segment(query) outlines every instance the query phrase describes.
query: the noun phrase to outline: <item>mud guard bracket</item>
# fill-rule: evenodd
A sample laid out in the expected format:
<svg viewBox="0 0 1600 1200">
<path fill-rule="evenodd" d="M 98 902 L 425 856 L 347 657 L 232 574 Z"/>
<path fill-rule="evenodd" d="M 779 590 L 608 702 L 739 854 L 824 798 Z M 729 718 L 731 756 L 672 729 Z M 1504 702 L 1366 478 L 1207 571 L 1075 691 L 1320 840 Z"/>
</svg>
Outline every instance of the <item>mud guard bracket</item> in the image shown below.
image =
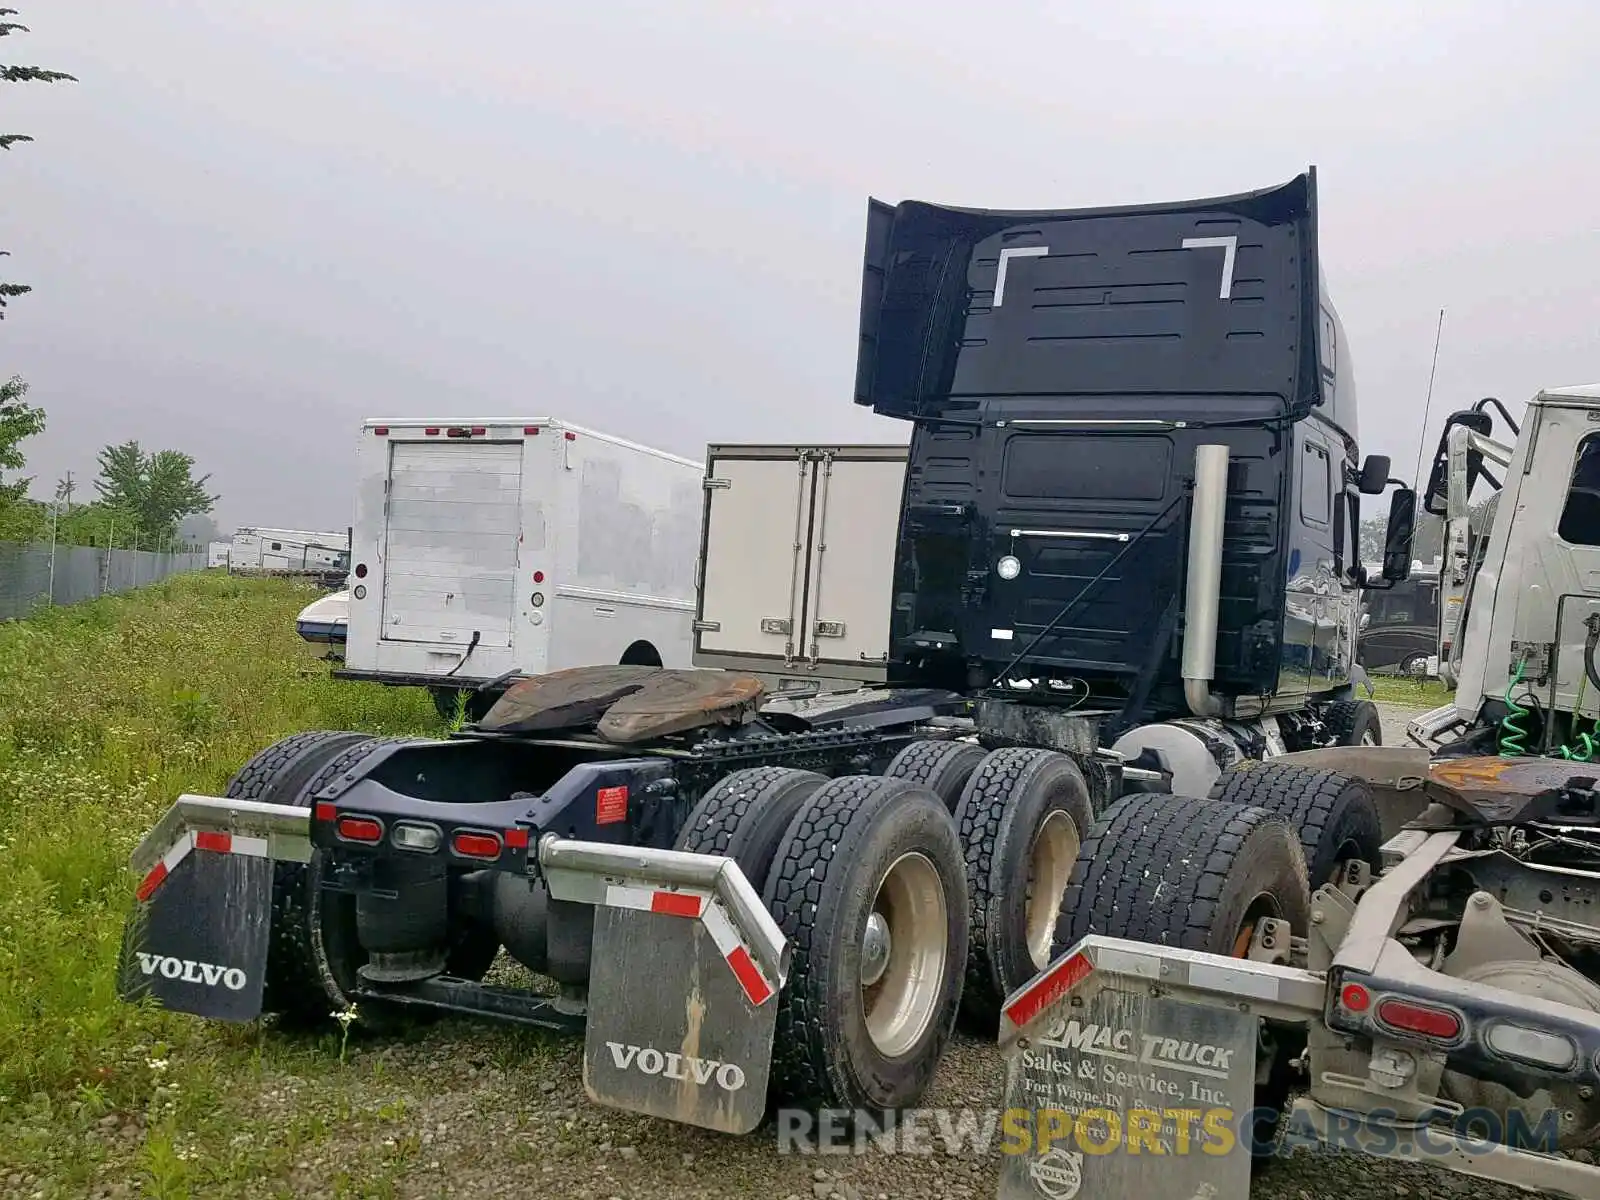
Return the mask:
<svg viewBox="0 0 1600 1200">
<path fill-rule="evenodd" d="M 1322 982 L 1305 971 L 1090 935 L 1006 1000 L 998 1038 L 1007 1063 L 1000 1200 L 1145 1195 L 1184 1200 L 1248 1200 L 1251 1168 L 1249 1133 L 1255 1090 L 1260 1018 L 1304 1019 L 1321 1011 Z"/>
<path fill-rule="evenodd" d="M 590 1099 L 599 1104 L 732 1134 L 753 1132 L 764 1117 L 779 994 L 787 977 L 790 948 L 738 865 L 726 857 L 563 840 L 549 834 L 540 841 L 539 861 L 553 898 L 596 905 L 584 1059 L 584 1087 Z"/>
</svg>

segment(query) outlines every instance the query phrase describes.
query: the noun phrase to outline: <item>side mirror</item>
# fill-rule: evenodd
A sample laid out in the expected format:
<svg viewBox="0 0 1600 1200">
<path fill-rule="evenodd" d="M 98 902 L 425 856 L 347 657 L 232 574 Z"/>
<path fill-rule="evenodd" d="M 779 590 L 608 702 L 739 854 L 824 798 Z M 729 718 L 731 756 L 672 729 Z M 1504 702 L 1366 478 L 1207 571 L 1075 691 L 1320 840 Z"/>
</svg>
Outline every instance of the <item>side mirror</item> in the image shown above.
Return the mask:
<svg viewBox="0 0 1600 1200">
<path fill-rule="evenodd" d="M 1388 456 L 1370 455 L 1364 461 L 1358 484 L 1358 489 L 1362 495 L 1381 495 L 1385 490 L 1390 476 L 1391 460 Z"/>
<path fill-rule="evenodd" d="M 1381 577 L 1390 582 L 1399 582 L 1408 579 L 1412 558 L 1416 513 L 1416 494 L 1412 489 L 1401 487 L 1394 492 L 1387 522 Z"/>
</svg>

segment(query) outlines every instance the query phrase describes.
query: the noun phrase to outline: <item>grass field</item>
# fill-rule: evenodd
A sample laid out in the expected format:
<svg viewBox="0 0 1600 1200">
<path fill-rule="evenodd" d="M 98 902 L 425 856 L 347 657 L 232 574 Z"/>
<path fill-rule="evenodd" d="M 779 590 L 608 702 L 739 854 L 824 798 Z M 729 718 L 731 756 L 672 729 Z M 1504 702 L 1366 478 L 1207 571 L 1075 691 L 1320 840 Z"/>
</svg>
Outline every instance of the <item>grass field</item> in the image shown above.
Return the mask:
<svg viewBox="0 0 1600 1200">
<path fill-rule="evenodd" d="M 113 986 L 122 927 L 135 884 L 126 859 L 139 839 L 181 791 L 219 792 L 248 757 L 286 734 L 317 728 L 434 735 L 444 728 L 424 692 L 337 682 L 294 630 L 294 617 L 314 593 L 286 582 L 193 576 L 0 627 L 0 1197 L 372 1197 L 504 1194 L 504 1174 L 543 1179 L 553 1196 L 811 1194 L 813 1163 L 778 1161 L 769 1144 L 745 1144 L 589 1106 L 582 1098 L 578 1052 L 570 1043 L 496 1026 L 448 1020 L 397 1045 L 205 1023 L 119 1002 Z M 970 1194 L 966 1175 L 954 1191 L 925 1164 L 915 1181 L 897 1176 L 862 1193 Z M 1380 685 L 1379 700 L 1428 707 L 1445 698 L 1439 687 L 1391 680 Z M 999 1075 L 979 1046 L 960 1060 L 982 1081 Z M 612 1152 L 626 1141 L 638 1145 L 636 1161 Z M 764 1180 L 755 1192 L 736 1182 L 746 1175 Z"/>
<path fill-rule="evenodd" d="M 143 1174 L 145 1195 L 214 1194 L 193 1188 L 202 1175 L 178 1143 L 178 1129 L 198 1131 L 197 1150 L 226 1086 L 257 1059 L 253 1040 L 117 1001 L 113 969 L 133 885 L 126 858 L 141 836 L 181 791 L 217 791 L 254 752 L 287 734 L 313 728 L 437 734 L 442 724 L 425 692 L 334 682 L 314 651 L 294 634 L 294 617 L 315 593 L 288 583 L 190 575 L 142 590 L 0 626 L 0 1191 L 18 1171 L 80 1197 L 106 1151 L 106 1139 L 86 1136 L 131 1118 L 140 1135 L 128 1168 Z M 234 1145 L 236 1126 L 227 1130 L 226 1176 L 271 1167 L 272 1141 Z"/>
</svg>

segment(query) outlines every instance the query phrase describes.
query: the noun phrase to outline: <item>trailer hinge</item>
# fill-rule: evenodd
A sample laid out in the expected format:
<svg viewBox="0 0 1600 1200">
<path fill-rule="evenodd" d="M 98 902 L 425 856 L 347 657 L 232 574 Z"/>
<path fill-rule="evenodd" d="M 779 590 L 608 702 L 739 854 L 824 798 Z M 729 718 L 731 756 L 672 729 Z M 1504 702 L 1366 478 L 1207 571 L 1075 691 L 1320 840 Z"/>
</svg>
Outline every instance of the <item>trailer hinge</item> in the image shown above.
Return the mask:
<svg viewBox="0 0 1600 1200">
<path fill-rule="evenodd" d="M 731 487 L 731 480 L 718 478 L 706 478 L 702 481 L 702 485 L 705 490 L 712 490 L 727 489 Z"/>
<path fill-rule="evenodd" d="M 791 623 L 788 619 L 767 617 L 761 619 L 760 628 L 762 633 L 783 636 L 788 636 L 791 632 Z"/>
<path fill-rule="evenodd" d="M 692 631 L 697 633 L 712 632 L 721 632 L 721 622 L 702 620 L 698 620 L 692 623 Z"/>
</svg>

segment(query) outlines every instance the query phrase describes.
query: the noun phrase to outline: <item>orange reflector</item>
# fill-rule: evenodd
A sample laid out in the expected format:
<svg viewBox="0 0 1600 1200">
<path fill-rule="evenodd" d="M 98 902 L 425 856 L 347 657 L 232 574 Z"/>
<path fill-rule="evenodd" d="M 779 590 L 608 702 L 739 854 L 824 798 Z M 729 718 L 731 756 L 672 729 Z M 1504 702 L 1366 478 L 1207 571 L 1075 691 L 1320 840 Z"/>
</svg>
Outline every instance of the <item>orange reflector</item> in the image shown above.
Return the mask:
<svg viewBox="0 0 1600 1200">
<path fill-rule="evenodd" d="M 1381 1022 L 1393 1029 L 1448 1041 L 1457 1038 L 1463 1029 L 1461 1019 L 1453 1012 L 1405 1000 L 1389 999 L 1379 1003 L 1376 1015 Z"/>
<path fill-rule="evenodd" d="M 493 859 L 500 857 L 501 845 L 499 838 L 489 834 L 457 833 L 452 844 L 456 853 L 466 857 Z"/>
<path fill-rule="evenodd" d="M 347 816 L 339 819 L 336 825 L 336 831 L 339 837 L 346 840 L 367 843 L 375 843 L 381 841 L 383 834 L 383 827 L 378 821 L 368 818 Z"/>
</svg>

